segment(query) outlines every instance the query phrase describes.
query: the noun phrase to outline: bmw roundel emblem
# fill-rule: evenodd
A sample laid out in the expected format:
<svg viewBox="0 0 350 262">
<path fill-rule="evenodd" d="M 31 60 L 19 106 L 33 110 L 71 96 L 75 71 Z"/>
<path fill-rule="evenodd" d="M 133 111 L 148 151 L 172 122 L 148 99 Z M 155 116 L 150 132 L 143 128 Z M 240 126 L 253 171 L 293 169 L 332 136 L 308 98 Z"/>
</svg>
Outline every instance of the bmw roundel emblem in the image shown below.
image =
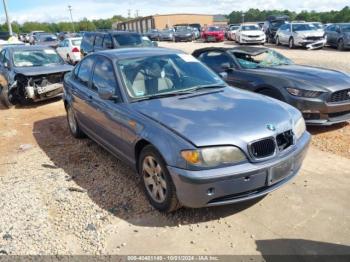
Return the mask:
<svg viewBox="0 0 350 262">
<path fill-rule="evenodd" d="M 277 130 L 276 129 L 275 125 L 271 124 L 267 124 L 267 126 L 266 126 L 268 130 L 273 131 Z"/>
</svg>

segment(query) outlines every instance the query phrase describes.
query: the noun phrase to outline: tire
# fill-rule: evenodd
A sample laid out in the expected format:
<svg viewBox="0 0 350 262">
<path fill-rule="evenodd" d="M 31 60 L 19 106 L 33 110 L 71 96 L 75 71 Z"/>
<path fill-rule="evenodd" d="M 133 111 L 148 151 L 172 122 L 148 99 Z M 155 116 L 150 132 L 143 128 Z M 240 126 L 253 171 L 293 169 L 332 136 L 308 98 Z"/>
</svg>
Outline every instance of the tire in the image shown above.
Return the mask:
<svg viewBox="0 0 350 262">
<path fill-rule="evenodd" d="M 74 64 L 72 60 L 69 55 L 68 53 L 67 55 L 67 60 L 69 64 L 73 65 Z"/>
<path fill-rule="evenodd" d="M 284 99 L 282 95 L 277 91 L 275 91 L 271 89 L 266 88 L 264 89 L 263 89 L 259 91 L 258 92 L 258 93 L 266 96 L 271 97 L 278 100 L 283 101 L 284 101 Z"/>
<path fill-rule="evenodd" d="M 278 46 L 282 45 L 281 44 L 279 40 L 279 37 L 277 35 L 276 40 L 276 45 Z"/>
<path fill-rule="evenodd" d="M 292 37 L 290 38 L 288 44 L 289 42 L 289 47 L 290 49 L 294 49 L 295 47 L 294 43 L 294 39 Z"/>
<path fill-rule="evenodd" d="M 11 101 L 11 97 L 9 97 L 8 92 L 8 87 L 1 87 L 0 85 L 0 99 L 2 103 L 5 107 L 9 108 L 13 107 L 13 105 Z"/>
<path fill-rule="evenodd" d="M 143 148 L 140 154 L 138 161 L 139 173 L 143 181 L 144 189 L 146 196 L 153 207 L 162 212 L 171 212 L 181 207 L 176 195 L 176 190 L 168 170 L 166 166 L 165 162 L 159 152 L 151 145 L 147 145 L 147 146 Z"/>
<path fill-rule="evenodd" d="M 343 39 L 339 39 L 337 45 L 337 49 L 340 51 L 344 51 L 344 43 Z"/>
<path fill-rule="evenodd" d="M 78 139 L 85 138 L 86 136 L 84 132 L 80 128 L 75 116 L 73 109 L 69 104 L 66 109 L 67 113 L 67 120 L 69 129 L 73 137 Z"/>
</svg>

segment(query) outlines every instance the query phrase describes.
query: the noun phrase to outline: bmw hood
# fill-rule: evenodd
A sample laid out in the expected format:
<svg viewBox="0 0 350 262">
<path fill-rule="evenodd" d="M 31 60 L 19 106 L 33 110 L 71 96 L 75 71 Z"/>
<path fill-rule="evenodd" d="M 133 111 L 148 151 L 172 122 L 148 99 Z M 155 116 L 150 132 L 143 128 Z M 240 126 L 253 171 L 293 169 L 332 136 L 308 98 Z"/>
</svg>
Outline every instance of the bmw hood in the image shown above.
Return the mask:
<svg viewBox="0 0 350 262">
<path fill-rule="evenodd" d="M 270 77 L 273 76 L 283 79 L 289 82 L 290 87 L 294 87 L 299 88 L 307 87 L 315 90 L 316 87 L 320 91 L 328 91 L 332 92 L 344 89 L 350 88 L 350 75 L 340 71 L 333 70 L 315 67 L 306 66 L 298 65 L 287 65 L 285 66 L 280 66 L 265 68 L 251 69 L 255 73 L 259 74 L 263 74 Z"/>
<path fill-rule="evenodd" d="M 21 74 L 27 76 L 32 76 L 41 75 L 58 73 L 62 72 L 63 73 L 71 71 L 73 68 L 73 67 L 67 64 L 59 64 L 55 65 L 46 66 L 28 67 L 17 67 L 16 66 L 15 71 L 17 74 Z"/>
<path fill-rule="evenodd" d="M 175 133 L 198 147 L 202 146 L 225 145 L 236 145 L 242 147 L 246 147 L 247 143 L 292 129 L 293 123 L 300 117 L 300 113 L 292 107 L 280 101 L 260 95 L 230 87 L 222 89 L 216 89 L 212 91 L 200 91 L 194 94 L 164 98 L 132 103 L 131 107 L 145 117 L 156 122 L 169 129 Z M 271 131 L 266 128 L 270 124 L 275 125 L 276 131 Z"/>
</svg>

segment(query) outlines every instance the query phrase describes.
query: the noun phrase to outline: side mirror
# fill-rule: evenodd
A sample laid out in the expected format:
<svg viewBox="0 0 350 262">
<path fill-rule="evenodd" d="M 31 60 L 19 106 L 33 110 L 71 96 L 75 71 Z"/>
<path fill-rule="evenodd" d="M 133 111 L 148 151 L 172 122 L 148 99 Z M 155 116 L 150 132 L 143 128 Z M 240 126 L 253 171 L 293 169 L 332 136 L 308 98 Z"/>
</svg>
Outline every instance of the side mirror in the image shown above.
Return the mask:
<svg viewBox="0 0 350 262">
<path fill-rule="evenodd" d="M 156 41 L 152 41 L 152 43 L 154 47 L 158 47 L 158 43 Z"/>
<path fill-rule="evenodd" d="M 222 62 L 221 67 L 225 72 L 232 70 L 232 68 L 230 64 L 228 63 L 223 63 Z"/>
<path fill-rule="evenodd" d="M 4 67 L 9 69 L 10 67 L 8 63 L 9 62 L 4 62 Z"/>
<path fill-rule="evenodd" d="M 222 72 L 218 74 L 220 75 L 219 76 L 225 81 L 228 79 L 228 75 L 227 72 Z"/>
<path fill-rule="evenodd" d="M 115 102 L 118 98 L 117 94 L 116 96 L 114 90 L 115 89 L 109 88 L 110 89 L 102 88 L 97 88 L 98 94 L 101 99 L 106 100 L 115 100 Z"/>
</svg>

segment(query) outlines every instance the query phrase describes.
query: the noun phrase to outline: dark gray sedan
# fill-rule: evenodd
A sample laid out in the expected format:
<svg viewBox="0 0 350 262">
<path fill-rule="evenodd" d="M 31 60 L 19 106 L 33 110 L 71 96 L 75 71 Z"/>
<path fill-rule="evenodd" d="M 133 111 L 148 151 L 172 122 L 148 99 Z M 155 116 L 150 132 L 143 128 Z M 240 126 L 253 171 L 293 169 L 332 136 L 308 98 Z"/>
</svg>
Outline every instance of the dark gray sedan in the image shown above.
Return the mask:
<svg viewBox="0 0 350 262">
<path fill-rule="evenodd" d="M 346 49 L 350 49 L 350 23 L 342 23 L 340 24 L 333 24 L 327 27 L 325 30 L 326 35 L 327 39 L 327 44 L 336 47 L 341 51 L 345 50 Z"/>
<path fill-rule="evenodd" d="M 142 48 L 138 49 L 123 49 L 98 52 L 84 58 L 64 80 L 64 104 L 67 111 L 68 122 L 72 135 L 78 138 L 87 135 L 120 159 L 125 161 L 142 177 L 145 192 L 151 204 L 160 211 L 171 211 L 181 206 L 196 207 L 222 205 L 260 197 L 280 187 L 295 176 L 301 167 L 310 139 L 302 116 L 298 110 L 280 101 L 253 93 L 229 87 L 213 72 L 193 57 L 178 51 L 166 49 Z"/>
<path fill-rule="evenodd" d="M 285 57 L 281 54 L 271 49 L 260 47 L 250 47 L 218 48 L 214 47 L 197 50 L 192 54 L 220 75 L 224 75 L 226 82 L 233 86 L 266 95 L 286 102 L 296 107 L 302 112 L 307 124 L 312 125 L 330 125 L 350 120 L 350 75 L 343 72 L 321 68 L 294 64 L 291 60 Z"/>
</svg>

